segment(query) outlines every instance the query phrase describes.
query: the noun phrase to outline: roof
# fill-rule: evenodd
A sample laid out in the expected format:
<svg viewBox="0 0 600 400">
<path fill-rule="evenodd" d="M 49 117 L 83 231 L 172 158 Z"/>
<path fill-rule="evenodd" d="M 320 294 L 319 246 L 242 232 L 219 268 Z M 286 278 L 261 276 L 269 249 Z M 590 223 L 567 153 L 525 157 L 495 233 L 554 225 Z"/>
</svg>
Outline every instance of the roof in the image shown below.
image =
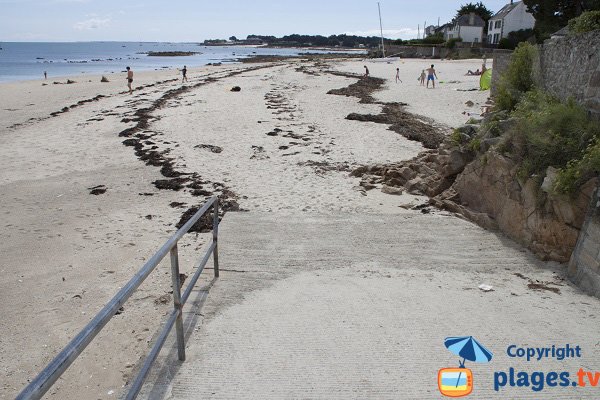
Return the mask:
<svg viewBox="0 0 600 400">
<path fill-rule="evenodd" d="M 460 26 L 469 26 L 484 27 L 485 25 L 485 21 L 479 16 L 475 14 L 472 15 L 470 14 L 464 14 L 466 15 L 462 15 L 456 19 L 456 24 Z M 471 16 L 473 17 L 473 21 L 472 25 L 470 22 L 471 20 Z"/>
<path fill-rule="evenodd" d="M 564 27 L 558 31 L 552 34 L 551 37 L 558 37 L 567 36 L 569 32 L 569 28 L 570 27 L 566 26 Z"/>
<path fill-rule="evenodd" d="M 505 5 L 500 11 L 491 17 L 490 20 L 498 19 L 502 19 L 505 17 L 515 8 L 522 2 L 520 1 L 516 1 L 516 2 Z"/>
</svg>

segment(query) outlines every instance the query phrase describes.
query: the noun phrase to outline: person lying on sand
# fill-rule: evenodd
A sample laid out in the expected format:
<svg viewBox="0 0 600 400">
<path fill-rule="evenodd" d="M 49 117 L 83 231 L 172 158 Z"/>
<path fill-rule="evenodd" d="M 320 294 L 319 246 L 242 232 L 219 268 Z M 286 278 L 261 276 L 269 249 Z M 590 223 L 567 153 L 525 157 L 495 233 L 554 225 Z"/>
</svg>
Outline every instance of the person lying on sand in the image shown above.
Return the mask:
<svg viewBox="0 0 600 400">
<path fill-rule="evenodd" d="M 466 75 L 480 75 L 482 74 L 478 68 L 475 72 L 474 72 L 470 70 L 469 69 Z"/>
</svg>

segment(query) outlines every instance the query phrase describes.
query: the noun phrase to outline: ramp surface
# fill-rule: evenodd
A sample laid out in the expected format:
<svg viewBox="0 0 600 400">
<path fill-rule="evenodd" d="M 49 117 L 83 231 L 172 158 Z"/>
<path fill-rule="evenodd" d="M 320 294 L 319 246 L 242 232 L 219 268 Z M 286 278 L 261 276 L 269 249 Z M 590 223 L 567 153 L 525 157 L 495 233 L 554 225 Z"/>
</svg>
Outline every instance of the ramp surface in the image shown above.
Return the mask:
<svg viewBox="0 0 600 400">
<path fill-rule="evenodd" d="M 438 369 L 459 366 L 459 359 L 443 346 L 445 336 L 473 336 L 495 354 L 491 364 L 465 363 L 475 376 L 472 398 L 565 399 L 598 398 L 600 387 L 545 387 L 540 392 L 528 387 L 504 387 L 494 391 L 494 372 L 524 371 L 569 372 L 574 381 L 579 367 L 600 371 L 600 346 L 597 335 L 599 303 L 564 280 L 556 264 L 542 263 L 510 241 L 450 215 L 429 214 L 369 215 L 347 214 L 341 215 L 228 213 L 222 222 L 220 241 L 222 274 L 206 294 L 206 287 L 199 296 L 202 306 L 194 332 L 188 339 L 186 363 L 165 360 L 144 390 L 146 399 L 441 399 L 437 386 Z M 528 360 L 508 357 L 507 347 L 559 347 L 568 344 L 582 348 L 582 358 Z M 478 288 L 483 283 L 494 288 L 487 293 Z M 538 282 L 539 291 L 527 286 Z"/>
</svg>

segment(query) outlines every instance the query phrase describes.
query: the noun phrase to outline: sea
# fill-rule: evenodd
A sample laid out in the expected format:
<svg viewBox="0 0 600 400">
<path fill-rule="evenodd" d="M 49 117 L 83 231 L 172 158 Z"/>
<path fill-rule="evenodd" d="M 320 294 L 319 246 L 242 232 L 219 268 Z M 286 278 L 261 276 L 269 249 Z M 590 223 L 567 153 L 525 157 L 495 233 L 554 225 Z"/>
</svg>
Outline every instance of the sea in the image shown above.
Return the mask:
<svg viewBox="0 0 600 400">
<path fill-rule="evenodd" d="M 268 55 L 291 56 L 303 53 L 345 53 L 349 51 L 320 50 L 293 48 L 276 48 L 241 46 L 207 46 L 196 43 L 125 42 L 0 42 L 0 82 L 43 79 L 45 71 L 49 79 L 56 77 L 77 77 L 83 75 L 99 75 L 123 72 L 126 66 L 130 66 L 134 71 L 148 71 L 172 68 L 195 67 L 206 65 L 210 63 L 234 63 L 243 58 Z M 163 52 L 174 51 L 197 52 L 196 55 L 171 57 L 147 56 L 147 52 Z"/>
</svg>

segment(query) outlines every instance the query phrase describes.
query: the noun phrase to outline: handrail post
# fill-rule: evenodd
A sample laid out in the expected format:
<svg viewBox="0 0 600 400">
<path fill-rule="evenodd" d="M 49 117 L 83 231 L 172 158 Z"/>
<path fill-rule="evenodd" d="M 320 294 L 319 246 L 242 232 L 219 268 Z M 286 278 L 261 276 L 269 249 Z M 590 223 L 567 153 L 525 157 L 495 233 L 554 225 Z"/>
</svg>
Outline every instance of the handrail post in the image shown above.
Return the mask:
<svg viewBox="0 0 600 400">
<path fill-rule="evenodd" d="M 182 309 L 180 287 L 181 287 L 178 254 L 178 247 L 176 243 L 170 251 L 171 266 L 172 278 L 173 294 L 174 308 L 179 311 L 176 321 L 176 331 L 178 351 L 178 356 L 180 361 L 184 361 L 186 357 L 185 354 L 185 344 L 183 324 L 183 313 Z"/>
<path fill-rule="evenodd" d="M 215 245 L 213 252 L 214 270 L 214 275 L 217 279 L 219 276 L 219 272 L 218 249 L 218 238 L 219 216 L 219 199 L 218 196 L 215 200 L 213 207 L 214 208 L 213 221 L 213 241 Z"/>
</svg>

